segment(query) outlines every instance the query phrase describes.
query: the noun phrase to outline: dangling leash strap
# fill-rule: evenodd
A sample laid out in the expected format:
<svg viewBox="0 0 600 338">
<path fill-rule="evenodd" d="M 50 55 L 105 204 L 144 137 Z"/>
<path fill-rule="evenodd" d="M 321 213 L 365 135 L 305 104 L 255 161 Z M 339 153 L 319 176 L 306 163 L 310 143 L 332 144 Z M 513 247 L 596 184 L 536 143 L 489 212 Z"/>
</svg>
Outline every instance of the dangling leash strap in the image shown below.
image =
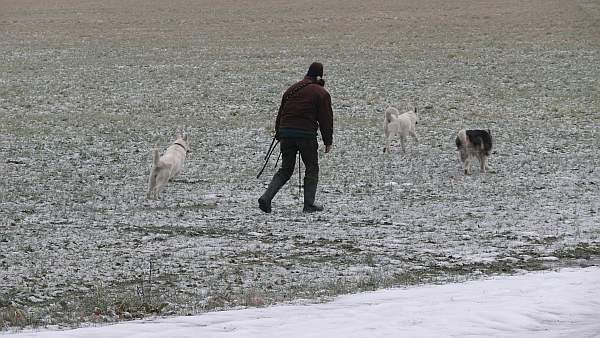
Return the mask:
<svg viewBox="0 0 600 338">
<path fill-rule="evenodd" d="M 257 179 L 261 176 L 266 167 L 271 156 L 276 147 L 279 143 L 279 141 L 275 142 L 276 141 L 275 137 L 274 137 L 270 146 L 264 158 L 264 164 L 257 176 Z M 279 156 L 277 159 L 277 163 L 279 160 Z"/>
</svg>

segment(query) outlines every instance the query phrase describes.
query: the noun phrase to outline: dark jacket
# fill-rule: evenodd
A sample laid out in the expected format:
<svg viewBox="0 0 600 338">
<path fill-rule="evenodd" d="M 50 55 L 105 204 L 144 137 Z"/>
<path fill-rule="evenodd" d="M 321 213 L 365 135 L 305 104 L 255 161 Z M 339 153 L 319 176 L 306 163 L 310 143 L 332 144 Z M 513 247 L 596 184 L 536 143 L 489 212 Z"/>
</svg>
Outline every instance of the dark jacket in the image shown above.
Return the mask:
<svg viewBox="0 0 600 338">
<path fill-rule="evenodd" d="M 324 145 L 331 145 L 333 137 L 333 115 L 330 95 L 324 87 L 316 82 L 314 78 L 307 77 L 288 88 L 284 94 L 278 113 L 276 123 L 276 134 L 280 137 L 288 137 L 291 130 L 293 134 L 302 134 L 316 136 L 317 130 L 320 130 Z"/>
</svg>

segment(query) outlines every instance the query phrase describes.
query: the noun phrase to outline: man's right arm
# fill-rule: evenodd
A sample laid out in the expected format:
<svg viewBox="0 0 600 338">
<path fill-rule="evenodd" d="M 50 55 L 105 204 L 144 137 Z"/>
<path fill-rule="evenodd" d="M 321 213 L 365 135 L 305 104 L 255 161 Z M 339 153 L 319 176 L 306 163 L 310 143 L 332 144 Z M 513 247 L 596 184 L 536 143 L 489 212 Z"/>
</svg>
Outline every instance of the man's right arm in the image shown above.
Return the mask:
<svg viewBox="0 0 600 338">
<path fill-rule="evenodd" d="M 275 137 L 278 141 L 279 139 L 279 134 L 278 136 L 281 116 L 283 108 L 284 101 L 284 97 L 282 97 L 282 98 L 279 109 L 277 115 L 275 125 Z"/>
</svg>

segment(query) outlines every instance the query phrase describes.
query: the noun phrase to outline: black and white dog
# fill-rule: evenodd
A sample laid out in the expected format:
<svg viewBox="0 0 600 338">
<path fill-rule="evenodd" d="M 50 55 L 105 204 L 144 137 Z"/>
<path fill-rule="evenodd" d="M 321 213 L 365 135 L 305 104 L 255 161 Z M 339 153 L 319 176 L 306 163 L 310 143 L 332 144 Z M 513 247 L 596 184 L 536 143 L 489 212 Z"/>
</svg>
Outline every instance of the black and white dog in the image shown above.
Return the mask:
<svg viewBox="0 0 600 338">
<path fill-rule="evenodd" d="M 490 154 L 492 147 L 492 138 L 489 130 L 468 130 L 464 129 L 459 131 L 455 141 L 460 157 L 460 159 L 463 163 L 464 174 L 470 174 L 470 163 L 475 157 L 479 160 L 481 172 L 491 169 L 487 164 L 487 160 Z"/>
</svg>

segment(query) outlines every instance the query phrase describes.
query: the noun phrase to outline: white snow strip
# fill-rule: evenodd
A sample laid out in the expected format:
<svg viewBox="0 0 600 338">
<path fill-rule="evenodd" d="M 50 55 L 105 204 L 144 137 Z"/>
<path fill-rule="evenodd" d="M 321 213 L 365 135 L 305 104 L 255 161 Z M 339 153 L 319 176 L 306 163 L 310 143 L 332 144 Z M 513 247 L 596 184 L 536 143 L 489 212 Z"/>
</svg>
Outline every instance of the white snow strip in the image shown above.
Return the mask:
<svg viewBox="0 0 600 338">
<path fill-rule="evenodd" d="M 556 272 L 541 272 L 462 283 L 383 290 L 339 297 L 327 304 L 303 305 L 287 305 L 208 313 L 196 316 L 142 320 L 112 325 L 63 331 L 21 332 L 13 337 L 84 337 L 88 338 L 129 337 L 139 338 L 160 337 L 246 337 L 422 337 L 600 337 L 600 266 L 581 269 L 566 269 Z"/>
</svg>

